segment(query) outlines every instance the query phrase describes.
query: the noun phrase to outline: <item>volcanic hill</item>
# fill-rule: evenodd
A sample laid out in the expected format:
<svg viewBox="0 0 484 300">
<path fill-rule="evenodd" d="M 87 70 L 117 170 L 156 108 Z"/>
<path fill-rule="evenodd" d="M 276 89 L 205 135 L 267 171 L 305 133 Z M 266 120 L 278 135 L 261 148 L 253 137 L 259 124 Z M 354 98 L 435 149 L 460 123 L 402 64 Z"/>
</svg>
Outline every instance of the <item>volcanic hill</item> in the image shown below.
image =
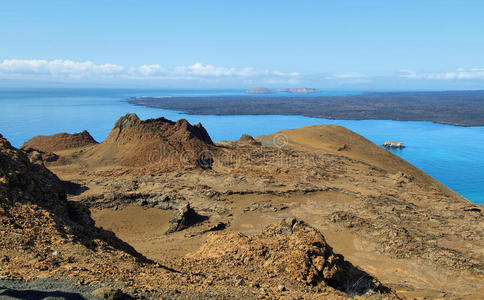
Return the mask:
<svg viewBox="0 0 484 300">
<path fill-rule="evenodd" d="M 88 152 L 85 158 L 89 165 L 120 165 L 126 167 L 141 167 L 149 165 L 156 165 L 158 169 L 172 169 L 182 167 L 188 168 L 197 166 L 210 167 L 211 163 L 209 158 L 204 158 L 204 153 L 213 147 L 213 143 L 208 134 L 201 124 L 191 125 L 184 119 L 174 122 L 163 118 L 141 121 L 136 114 L 128 114 L 118 120 L 106 140 Z"/>
<path fill-rule="evenodd" d="M 49 136 L 37 136 L 31 139 L 23 144 L 20 149 L 26 150 L 30 148 L 38 150 L 45 152 L 54 152 L 97 144 L 93 137 L 85 130 L 81 132 L 73 134 L 61 133 Z"/>
</svg>

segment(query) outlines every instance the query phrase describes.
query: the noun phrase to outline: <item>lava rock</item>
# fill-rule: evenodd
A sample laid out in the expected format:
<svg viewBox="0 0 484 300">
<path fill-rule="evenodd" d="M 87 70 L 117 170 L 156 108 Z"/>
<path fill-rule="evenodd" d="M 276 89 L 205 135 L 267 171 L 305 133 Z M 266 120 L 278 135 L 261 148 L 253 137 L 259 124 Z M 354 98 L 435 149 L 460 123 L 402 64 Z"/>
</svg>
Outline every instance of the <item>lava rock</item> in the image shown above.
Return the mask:
<svg viewBox="0 0 484 300">
<path fill-rule="evenodd" d="M 203 221 L 208 218 L 200 215 L 191 207 L 189 203 L 181 207 L 174 213 L 174 217 L 170 220 L 170 224 L 169 229 L 165 232 L 167 234 L 180 231 L 185 229 L 195 224 Z"/>
</svg>

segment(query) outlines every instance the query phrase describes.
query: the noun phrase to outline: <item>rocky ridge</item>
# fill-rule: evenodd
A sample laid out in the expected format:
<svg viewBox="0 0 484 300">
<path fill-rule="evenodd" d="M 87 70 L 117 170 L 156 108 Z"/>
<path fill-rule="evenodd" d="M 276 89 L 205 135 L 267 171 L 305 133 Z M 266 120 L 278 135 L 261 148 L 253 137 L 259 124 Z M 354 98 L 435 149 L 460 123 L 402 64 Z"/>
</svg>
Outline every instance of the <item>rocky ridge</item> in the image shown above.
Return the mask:
<svg viewBox="0 0 484 300">
<path fill-rule="evenodd" d="M 83 132 L 71 134 L 67 133 L 61 133 L 49 136 L 37 136 L 31 139 L 23 144 L 20 149 L 25 150 L 34 149 L 38 151 L 47 152 L 53 152 L 88 146 L 98 144 L 90 134 L 85 129 Z"/>
</svg>

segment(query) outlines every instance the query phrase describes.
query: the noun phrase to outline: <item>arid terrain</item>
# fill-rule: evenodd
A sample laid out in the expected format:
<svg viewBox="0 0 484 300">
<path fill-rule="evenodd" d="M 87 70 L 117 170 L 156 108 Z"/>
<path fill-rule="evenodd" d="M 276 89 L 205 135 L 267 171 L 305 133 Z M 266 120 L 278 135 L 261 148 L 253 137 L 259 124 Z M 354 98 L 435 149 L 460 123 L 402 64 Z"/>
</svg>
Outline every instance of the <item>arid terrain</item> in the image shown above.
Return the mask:
<svg viewBox="0 0 484 300">
<path fill-rule="evenodd" d="M 213 142 L 201 124 L 191 125 L 185 119 L 174 122 L 162 118 L 142 121 L 135 114 L 128 114 L 118 120 L 106 140 L 98 144 L 87 132 L 34 138 L 17 150 L 0 136 L 0 279 L 15 282 L 39 279 L 68 280 L 74 285 L 89 286 L 94 290 L 126 297 L 143 298 L 345 299 L 355 297 L 374 299 L 481 299 L 484 292 L 484 237 L 483 206 L 473 204 L 405 161 L 353 132 L 338 126 L 323 125 L 283 131 L 255 138 L 245 135 L 238 141 Z"/>
</svg>

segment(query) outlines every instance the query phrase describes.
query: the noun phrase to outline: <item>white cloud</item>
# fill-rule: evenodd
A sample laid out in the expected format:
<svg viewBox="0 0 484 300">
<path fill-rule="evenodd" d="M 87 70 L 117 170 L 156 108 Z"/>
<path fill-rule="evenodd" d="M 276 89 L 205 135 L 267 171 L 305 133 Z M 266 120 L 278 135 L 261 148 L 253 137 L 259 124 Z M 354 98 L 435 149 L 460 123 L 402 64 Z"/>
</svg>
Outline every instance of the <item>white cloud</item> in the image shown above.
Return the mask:
<svg viewBox="0 0 484 300">
<path fill-rule="evenodd" d="M 296 77 L 300 74 L 296 72 L 289 73 L 285 73 L 277 71 L 261 70 L 247 67 L 243 68 L 236 68 L 218 67 L 208 64 L 204 65 L 199 62 L 195 63 L 195 64 L 187 66 L 175 67 L 173 70 L 175 74 L 183 75 L 187 76 L 222 77 L 252 77 L 263 76 L 286 77 Z"/>
<path fill-rule="evenodd" d="M 113 75 L 118 74 L 124 71 L 124 67 L 112 64 L 107 64 L 97 65 L 89 61 L 83 62 L 77 62 L 69 60 L 62 60 L 58 59 L 50 61 L 44 60 L 21 60 L 13 59 L 11 60 L 4 60 L 0 65 L 0 74 L 5 75 L 11 74 L 12 75 L 39 75 L 62 76 L 72 77 L 74 78 L 91 75 Z"/>
<path fill-rule="evenodd" d="M 136 70 L 142 75 L 145 76 L 164 74 L 162 73 L 165 72 L 166 69 L 161 66 L 157 64 L 147 65 L 146 64 L 141 66 Z"/>
<path fill-rule="evenodd" d="M 415 71 L 411 70 L 400 70 L 400 77 L 404 78 L 417 79 L 421 78 L 419 74 Z"/>
<path fill-rule="evenodd" d="M 440 80 L 475 80 L 484 79 L 484 68 L 472 68 L 467 70 L 463 68 L 459 68 L 454 71 L 445 72 L 437 73 L 420 73 L 416 71 L 408 70 L 400 70 L 400 77 L 404 78 L 415 79 Z"/>
<path fill-rule="evenodd" d="M 346 73 L 334 74 L 326 77 L 326 79 L 330 79 L 330 80 L 334 79 L 339 80 L 345 80 L 360 79 L 364 79 L 368 77 L 366 74 L 354 72 L 352 73 Z"/>
<path fill-rule="evenodd" d="M 198 62 L 192 65 L 168 68 L 157 64 L 145 64 L 138 67 L 129 67 L 112 64 L 96 64 L 90 61 L 78 62 L 70 60 L 31 60 L 12 59 L 8 60 L 3 60 L 0 64 L 0 78 L 47 79 L 51 78 L 59 80 L 86 79 L 90 80 L 119 78 L 124 79 L 180 80 L 213 80 L 236 79 L 250 79 L 271 82 L 282 80 L 286 80 L 291 83 L 298 78 L 299 74 L 295 72 L 287 73 L 276 71 L 263 70 L 246 67 L 245 68 L 223 67 L 215 66 Z"/>
<path fill-rule="evenodd" d="M 209 64 L 205 65 L 199 62 L 192 65 L 176 67 L 173 69 L 176 74 L 192 76 L 212 76 L 216 77 L 225 76 L 245 76 L 248 74 L 247 70 L 251 70 L 250 68 L 238 69 L 235 68 L 217 67 Z"/>
</svg>

